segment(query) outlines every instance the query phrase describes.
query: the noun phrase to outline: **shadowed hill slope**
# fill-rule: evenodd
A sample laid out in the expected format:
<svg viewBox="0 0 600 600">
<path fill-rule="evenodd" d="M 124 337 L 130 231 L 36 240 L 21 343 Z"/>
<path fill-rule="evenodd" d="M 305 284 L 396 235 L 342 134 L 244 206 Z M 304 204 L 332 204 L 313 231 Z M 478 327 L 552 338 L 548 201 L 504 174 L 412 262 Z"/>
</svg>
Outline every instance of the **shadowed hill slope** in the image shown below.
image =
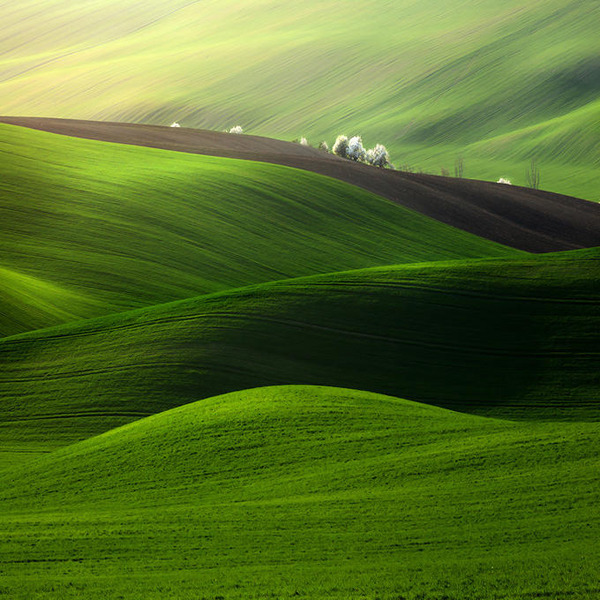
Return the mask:
<svg viewBox="0 0 600 600">
<path fill-rule="evenodd" d="M 3 288 L 0 309 L 0 335 L 7 335 L 62 322 L 175 300 L 249 284 L 305 275 L 386 264 L 456 258 L 519 255 L 514 250 L 439 223 L 358 188 L 330 178 L 277 165 L 193 155 L 65 137 L 0 124 L 0 263 Z"/>
<path fill-rule="evenodd" d="M 72 136 L 186 152 L 270 162 L 302 169 L 329 176 L 355 185 L 450 225 L 503 244 L 531 252 L 549 252 L 600 245 L 600 205 L 579 199 L 543 191 L 471 180 L 439 177 L 377 169 L 350 161 L 298 144 L 260 137 L 190 129 L 114 123 L 19 117 L 0 117 L 1 122 Z"/>
<path fill-rule="evenodd" d="M 293 386 L 247 390 L 198 402 L 142 420 L 56 452 L 0 477 L 0 567 L 3 573 L 2 588 L 11 598 L 135 598 L 252 597 L 366 598 L 365 589 L 377 590 L 377 598 L 442 598 L 457 600 L 512 598 L 595 598 L 599 592 L 594 575 L 598 556 L 596 510 L 598 499 L 598 423 L 517 423 L 464 415 L 387 396 L 347 389 Z"/>
<path fill-rule="evenodd" d="M 597 249 L 518 260 L 495 260 L 377 268 L 260 285 L 0 339 L 0 422 L 6 462 L 19 458 L 20 449 L 35 452 L 99 433 L 114 425 L 217 394 L 266 385 L 303 384 L 343 386 L 391 394 L 470 413 L 533 420 L 599 420 L 600 412 L 597 379 L 600 320 L 600 263 Z"/>
</svg>

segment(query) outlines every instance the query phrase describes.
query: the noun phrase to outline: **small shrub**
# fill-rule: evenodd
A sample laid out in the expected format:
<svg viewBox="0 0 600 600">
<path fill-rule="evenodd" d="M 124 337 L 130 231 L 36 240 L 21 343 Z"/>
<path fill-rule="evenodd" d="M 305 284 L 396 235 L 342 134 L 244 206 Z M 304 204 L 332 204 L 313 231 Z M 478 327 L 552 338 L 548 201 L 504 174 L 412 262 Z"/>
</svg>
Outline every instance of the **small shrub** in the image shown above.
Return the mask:
<svg viewBox="0 0 600 600">
<path fill-rule="evenodd" d="M 301 137 L 300 140 L 300 144 L 304 146 L 309 146 L 308 140 L 305 137 Z"/>
<path fill-rule="evenodd" d="M 177 128 L 181 127 L 179 123 L 177 122 L 173 122 L 170 126 L 170 127 Z"/>
<path fill-rule="evenodd" d="M 441 169 L 441 176 L 446 177 L 450 177 L 450 171 L 447 169 L 443 167 Z"/>
<path fill-rule="evenodd" d="M 329 147 L 326 141 L 323 141 L 319 144 L 318 149 L 328 153 L 329 151 Z"/>
<path fill-rule="evenodd" d="M 502 177 L 496 182 L 500 184 L 512 185 L 510 180 Z"/>
</svg>

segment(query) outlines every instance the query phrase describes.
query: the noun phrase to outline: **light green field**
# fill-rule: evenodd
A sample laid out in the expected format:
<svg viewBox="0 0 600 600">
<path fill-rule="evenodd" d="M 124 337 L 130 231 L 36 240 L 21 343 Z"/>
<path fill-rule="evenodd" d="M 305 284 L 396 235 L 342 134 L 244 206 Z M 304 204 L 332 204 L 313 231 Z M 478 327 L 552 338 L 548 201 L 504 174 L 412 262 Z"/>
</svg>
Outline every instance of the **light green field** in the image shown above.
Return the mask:
<svg viewBox="0 0 600 600">
<path fill-rule="evenodd" d="M 192 155 L 70 138 L 0 124 L 0 336 L 74 320 L 179 299 L 238 286 L 298 276 L 387 264 L 455 258 L 524 255 L 517 251 L 432 220 L 358 188 L 333 179 L 290 168 L 262 163 Z"/>
<path fill-rule="evenodd" d="M 1 592 L 12 600 L 70 599 L 193 600 L 198 598 L 257 599 L 261 598 L 457 600 L 598 598 L 598 540 L 599 440 L 597 423 L 517 423 L 473 416 L 356 390 L 300 386 L 255 389 L 213 398 L 154 416 L 58 451 L 0 477 L 0 544 Z"/>
<path fill-rule="evenodd" d="M 487 260 L 376 268 L 260 285 L 18 335 L 0 340 L 0 397 L 0 446 L 3 465 L 24 462 L 34 455 L 97 434 L 115 426 L 203 398 L 237 390 L 276 384 L 304 384 L 342 386 L 390 394 L 469 413 L 515 419 L 599 421 L 600 403 L 597 375 L 600 341 L 600 263 L 597 249 L 513 260 Z"/>
<path fill-rule="evenodd" d="M 466 177 L 497 180 L 501 176 L 526 185 L 525 172 L 532 157 L 539 162 L 542 188 L 599 201 L 600 173 L 600 8 L 597 2 L 573 0 L 497 1 L 487 0 L 409 0 L 346 2 L 339 0 L 309 0 L 293 4 L 269 0 L 204 0 L 200 2 L 149 0 L 142 11 L 134 0 L 97 0 L 76 4 L 62 0 L 28 0 L 17 3 L 0 0 L 0 114 L 63 117 L 168 124 L 176 120 L 185 126 L 223 130 L 240 123 L 248 132 L 290 140 L 304 135 L 315 145 L 324 138 L 331 144 L 337 134 L 360 134 L 369 146 L 381 141 L 390 149 L 394 163 L 439 173 L 442 167 L 453 172 L 456 158 L 463 155 Z"/>
</svg>

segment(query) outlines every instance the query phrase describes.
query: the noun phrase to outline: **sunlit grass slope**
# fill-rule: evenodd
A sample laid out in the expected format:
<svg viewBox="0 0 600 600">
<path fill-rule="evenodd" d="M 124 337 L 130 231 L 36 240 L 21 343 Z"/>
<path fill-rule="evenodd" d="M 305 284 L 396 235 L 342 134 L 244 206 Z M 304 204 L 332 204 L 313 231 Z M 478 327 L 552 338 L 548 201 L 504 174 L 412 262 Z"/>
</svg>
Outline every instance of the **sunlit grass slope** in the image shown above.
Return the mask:
<svg viewBox="0 0 600 600">
<path fill-rule="evenodd" d="M 294 386 L 248 390 L 202 401 L 145 419 L 61 450 L 0 477 L 0 563 L 3 574 L 0 590 L 12 600 L 62 599 L 110 600 L 124 597 L 133 600 L 213 598 L 407 599 L 472 600 L 549 598 L 588 600 L 600 597 L 596 568 L 598 559 L 599 443 L 598 423 L 516 423 L 461 414 L 386 396 L 346 389 Z"/>
<path fill-rule="evenodd" d="M 2 291 L 0 310 L 0 336 L 55 324 L 79 317 L 88 317 L 269 280 L 399 262 L 412 262 L 447 258 L 519 255 L 516 251 L 463 232 L 417 214 L 350 185 L 299 170 L 253 162 L 191 155 L 77 139 L 0 125 L 0 259 Z"/>
<path fill-rule="evenodd" d="M 261 285 L 19 335 L 0 341 L 0 433 L 4 464 L 95 434 L 122 423 L 217 394 L 265 385 L 302 384 L 344 386 L 394 395 L 471 413 L 529 420 L 598 420 L 600 416 L 598 373 L 600 318 L 600 264 L 598 251 L 590 250 L 511 261 L 495 260 L 377 268 Z"/>
<path fill-rule="evenodd" d="M 597 3 L 574 0 L 495 1 L 489 0 L 407 0 L 348 2 L 337 0 L 308 0 L 293 4 L 269 0 L 205 0 L 201 2 L 148 0 L 141 12 L 135 0 L 97 0 L 76 5 L 65 0 L 28 0 L 17 3 L 0 0 L 0 114 L 66 117 L 169 124 L 176 119 L 186 126 L 220 129 L 240 124 L 253 133 L 289 139 L 307 136 L 313 144 L 341 133 L 362 135 L 369 145 L 380 141 L 388 146 L 396 163 L 438 171 L 443 167 L 452 170 L 457 156 L 463 155 L 467 177 L 498 179 L 501 175 L 523 185 L 525 170 L 532 156 L 538 159 L 545 189 L 599 200 L 600 40 L 600 8 Z"/>
<path fill-rule="evenodd" d="M 45 327 L 66 322 L 80 318 L 96 316 L 106 311 L 107 307 L 101 302 L 90 299 L 80 294 L 60 288 L 37 277 L 33 277 L 0 267 L 0 330 L 1 334 L 13 333 Z"/>
</svg>

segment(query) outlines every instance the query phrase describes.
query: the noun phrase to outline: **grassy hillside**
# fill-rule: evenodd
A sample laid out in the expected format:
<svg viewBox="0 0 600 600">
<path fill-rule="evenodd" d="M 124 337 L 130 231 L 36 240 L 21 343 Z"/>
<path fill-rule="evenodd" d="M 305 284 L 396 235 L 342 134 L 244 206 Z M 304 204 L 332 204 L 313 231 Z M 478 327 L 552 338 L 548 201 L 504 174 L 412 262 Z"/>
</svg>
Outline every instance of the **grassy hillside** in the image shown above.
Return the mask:
<svg viewBox="0 0 600 600">
<path fill-rule="evenodd" d="M 308 384 L 342 386 L 401 396 L 465 412 L 519 419 L 598 420 L 600 416 L 597 375 L 600 322 L 600 262 L 596 249 L 511 261 L 491 260 L 377 268 L 261 285 L 19 335 L 0 341 L 0 414 L 3 460 L 6 465 L 46 450 L 105 431 L 110 427 L 217 394 L 259 386 L 279 384 Z"/>
<path fill-rule="evenodd" d="M 600 202 L 600 4 L 575 0 L 450 0 L 320 1 L 112 0 L 0 0 L 0 599 L 33 600 L 599 600 L 600 402 L 600 248 L 597 204 L 523 187 L 530 163 L 541 169 L 541 188 Z M 341 134 L 361 134 L 367 147 L 384 142 L 399 170 L 378 170 L 287 141 L 306 136 L 313 145 Z M 469 180 L 427 175 L 459 171 Z M 246 135 L 222 133 L 238 123 Z M 503 176 L 517 186 L 490 184 Z"/>
<path fill-rule="evenodd" d="M 4 75 L 0 84 L 0 113 L 82 118 L 169 124 L 176 119 L 186 126 L 222 129 L 239 123 L 252 133 L 290 139 L 307 136 L 313 144 L 341 133 L 362 135 L 367 144 L 386 143 L 396 163 L 439 172 L 442 166 L 452 171 L 457 157 L 464 156 L 466 177 L 498 179 L 501 175 L 523 185 L 530 158 L 537 158 L 542 173 L 542 188 L 595 200 L 599 199 L 600 114 L 599 9 L 597 3 L 572 0 L 537 0 L 530 2 L 481 0 L 357 2 L 310 0 L 292 5 L 270 0 L 252 0 L 240 5 L 232 0 L 174 1 L 152 0 L 145 3 L 143 13 L 135 1 L 97 0 L 76 6 L 63 0 L 25 1 L 16 4 L 0 0 L 0 66 Z"/>
<path fill-rule="evenodd" d="M 0 267 L 0 330 L 1 334 L 13 333 L 46 327 L 52 324 L 68 322 L 79 318 L 96 316 L 106 311 L 106 305 L 75 292 L 66 290 L 54 284 L 49 283 L 38 277 L 33 277 Z"/>
<path fill-rule="evenodd" d="M 237 135 L 211 130 L 126 123 L 35 117 L 14 117 L 0 116 L 0 122 L 73 137 L 188 153 L 266 162 L 300 169 L 327 176 L 361 188 L 431 218 L 489 240 L 528 252 L 555 252 L 600 246 L 600 204 L 533 188 L 486 181 L 409 172 L 392 169 L 377 169 L 365 164 L 347 160 L 307 145 L 253 135 Z"/>
<path fill-rule="evenodd" d="M 485 600 L 501 598 L 591 599 L 600 597 L 595 568 L 598 560 L 598 423 L 515 423 L 471 416 L 384 396 L 352 390 L 300 386 L 256 389 L 205 400 L 149 418 L 64 449 L 0 477 L 0 559 L 3 593 L 14 600 L 95 599 L 290 598 Z"/>
<path fill-rule="evenodd" d="M 75 139 L 5 125 L 0 127 L 0 272 L 3 290 L 0 297 L 0 336 L 64 322 L 270 280 L 391 263 L 466 257 L 517 256 L 518 252 L 442 224 L 339 181 L 285 167 Z"/>
</svg>

